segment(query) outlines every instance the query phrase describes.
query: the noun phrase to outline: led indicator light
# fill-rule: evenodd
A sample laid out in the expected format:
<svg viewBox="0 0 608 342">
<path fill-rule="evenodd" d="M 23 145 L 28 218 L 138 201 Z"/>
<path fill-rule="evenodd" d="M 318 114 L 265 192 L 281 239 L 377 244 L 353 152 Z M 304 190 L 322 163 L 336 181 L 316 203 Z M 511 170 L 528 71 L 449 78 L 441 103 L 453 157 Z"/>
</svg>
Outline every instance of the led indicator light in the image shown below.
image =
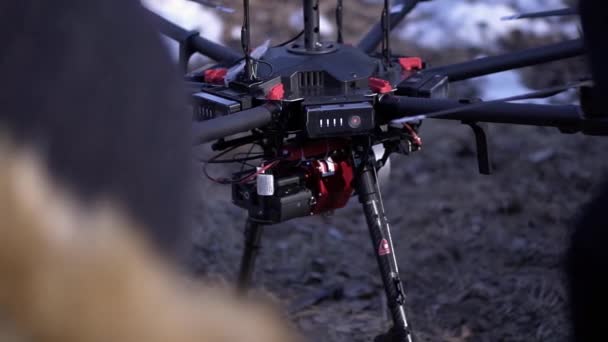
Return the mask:
<svg viewBox="0 0 608 342">
<path fill-rule="evenodd" d="M 354 115 L 349 118 L 349 126 L 352 128 L 358 128 L 361 124 L 361 117 L 357 115 Z"/>
</svg>

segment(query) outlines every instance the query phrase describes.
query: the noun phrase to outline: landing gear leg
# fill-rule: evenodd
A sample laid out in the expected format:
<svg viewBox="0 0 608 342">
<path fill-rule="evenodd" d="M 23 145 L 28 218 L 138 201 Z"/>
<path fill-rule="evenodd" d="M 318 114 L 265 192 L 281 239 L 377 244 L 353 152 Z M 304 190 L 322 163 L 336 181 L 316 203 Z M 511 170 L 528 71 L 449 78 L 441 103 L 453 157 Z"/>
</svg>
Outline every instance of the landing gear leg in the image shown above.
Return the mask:
<svg viewBox="0 0 608 342">
<path fill-rule="evenodd" d="M 386 294 L 388 306 L 392 316 L 393 326 L 388 333 L 377 337 L 374 341 L 389 342 L 412 342 L 411 332 L 404 312 L 405 293 L 400 279 L 388 221 L 385 214 L 377 181 L 377 176 L 373 165 L 360 165 L 356 178 L 356 189 L 365 214 L 373 246 L 377 259 Z"/>
<path fill-rule="evenodd" d="M 263 225 L 257 223 L 248 218 L 244 230 L 245 238 L 245 243 L 240 268 L 237 285 L 240 293 L 244 293 L 250 285 L 255 265 L 255 261 L 260 247 L 260 242 L 263 230 Z"/>
</svg>

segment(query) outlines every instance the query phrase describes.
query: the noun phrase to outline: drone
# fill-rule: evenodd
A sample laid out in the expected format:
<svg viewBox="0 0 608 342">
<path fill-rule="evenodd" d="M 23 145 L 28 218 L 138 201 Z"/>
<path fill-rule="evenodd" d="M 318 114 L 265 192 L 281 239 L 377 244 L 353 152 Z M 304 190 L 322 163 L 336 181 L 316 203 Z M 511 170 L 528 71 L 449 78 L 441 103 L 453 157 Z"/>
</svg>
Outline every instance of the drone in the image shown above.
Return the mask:
<svg viewBox="0 0 608 342">
<path fill-rule="evenodd" d="M 416 0 L 384 0 L 381 18 L 356 45 L 345 44 L 342 32 L 343 0 L 337 0 L 336 17 L 338 32 L 335 41 L 321 41 L 319 0 L 303 0 L 303 31 L 294 38 L 278 45 L 252 49 L 250 45 L 250 0 L 243 0 L 244 18 L 241 33 L 241 52 L 210 41 L 151 12 L 151 16 L 161 32 L 179 43 L 179 64 L 183 72 L 193 119 L 192 131 L 195 145 L 213 142 L 212 149 L 220 152 L 205 163 L 241 163 L 243 167 L 228 178 L 209 179 L 232 186 L 232 202 L 249 213 L 245 227 L 245 244 L 238 277 L 238 288 L 245 292 L 250 285 L 264 226 L 302 217 L 321 215 L 341 209 L 354 197 L 358 197 L 365 215 L 392 319 L 392 329 L 377 336 L 376 341 L 413 341 L 413 333 L 406 317 L 406 295 L 400 276 L 389 224 L 381 196 L 378 174 L 393 154 L 407 155 L 421 150 L 422 143 L 419 132 L 425 119 L 455 120 L 471 127 L 475 135 L 479 173 L 491 175 L 491 163 L 484 123 L 493 123 L 553 127 L 566 134 L 608 135 L 608 117 L 600 113 L 592 94 L 593 80 L 585 79 L 564 85 L 498 100 L 450 99 L 448 93 L 450 83 L 518 68 L 584 55 L 586 51 L 583 41 L 578 39 L 450 65 L 431 67 L 419 56 L 396 56 L 391 49 L 390 32 L 422 1 Z M 549 97 L 571 89 L 579 89 L 580 105 L 568 105 L 521 103 L 515 101 Z M 188 61 L 195 52 L 205 55 L 217 63 L 189 72 Z M 508 19 L 577 15 L 574 9 L 516 15 Z M 261 152 L 228 159 L 220 158 L 238 148 L 249 145 L 261 148 Z"/>
</svg>

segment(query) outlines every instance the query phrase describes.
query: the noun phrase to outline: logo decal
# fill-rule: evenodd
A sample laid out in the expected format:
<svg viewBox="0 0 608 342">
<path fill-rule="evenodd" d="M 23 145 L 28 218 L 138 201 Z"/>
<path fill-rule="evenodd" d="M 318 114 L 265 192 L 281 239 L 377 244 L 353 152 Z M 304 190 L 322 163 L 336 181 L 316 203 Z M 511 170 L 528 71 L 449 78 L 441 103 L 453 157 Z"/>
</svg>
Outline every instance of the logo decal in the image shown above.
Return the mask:
<svg viewBox="0 0 608 342">
<path fill-rule="evenodd" d="M 382 239 L 379 246 L 378 251 L 378 255 L 382 256 L 387 255 L 391 253 L 390 247 L 388 242 L 386 239 Z"/>
</svg>

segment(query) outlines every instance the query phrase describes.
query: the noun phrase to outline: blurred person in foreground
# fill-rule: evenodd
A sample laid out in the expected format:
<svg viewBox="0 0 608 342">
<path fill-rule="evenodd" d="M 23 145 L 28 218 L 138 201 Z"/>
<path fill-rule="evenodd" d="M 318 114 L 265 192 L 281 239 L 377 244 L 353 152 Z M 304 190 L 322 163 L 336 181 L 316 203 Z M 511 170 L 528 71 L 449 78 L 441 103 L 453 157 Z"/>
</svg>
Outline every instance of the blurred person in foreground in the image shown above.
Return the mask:
<svg viewBox="0 0 608 342">
<path fill-rule="evenodd" d="M 605 277 L 608 266 L 608 178 L 604 184 L 600 184 L 596 187 L 593 200 L 584 207 L 576 225 L 574 234 L 570 243 L 568 254 L 567 275 L 569 284 L 569 295 L 573 327 L 573 341 L 606 341 L 604 328 L 605 322 L 603 313 L 608 306 L 608 282 Z M 608 13 L 605 9 L 605 3 L 597 0 L 580 0 L 578 5 L 580 13 L 585 42 L 588 52 L 588 62 L 594 81 L 593 97 L 597 102 L 605 99 L 608 94 L 608 46 L 605 38 L 608 33 Z M 608 115 L 608 103 L 596 102 L 595 109 L 598 115 Z M 606 156 L 596 156 L 601 159 Z"/>
<path fill-rule="evenodd" d="M 184 91 L 177 72 L 139 2 L 134 0 L 74 1 L 49 1 L 22 0 L 0 2 L 0 31 L 4 37 L 0 51 L 0 205 L 0 341 L 57 341 L 66 342 L 107 341 L 210 342 L 249 341 L 282 342 L 293 341 L 275 306 L 255 300 L 235 299 L 228 290 L 207 288 L 189 281 L 177 270 L 174 255 L 188 235 L 186 226 L 190 197 L 190 117 L 182 107 Z"/>
</svg>

